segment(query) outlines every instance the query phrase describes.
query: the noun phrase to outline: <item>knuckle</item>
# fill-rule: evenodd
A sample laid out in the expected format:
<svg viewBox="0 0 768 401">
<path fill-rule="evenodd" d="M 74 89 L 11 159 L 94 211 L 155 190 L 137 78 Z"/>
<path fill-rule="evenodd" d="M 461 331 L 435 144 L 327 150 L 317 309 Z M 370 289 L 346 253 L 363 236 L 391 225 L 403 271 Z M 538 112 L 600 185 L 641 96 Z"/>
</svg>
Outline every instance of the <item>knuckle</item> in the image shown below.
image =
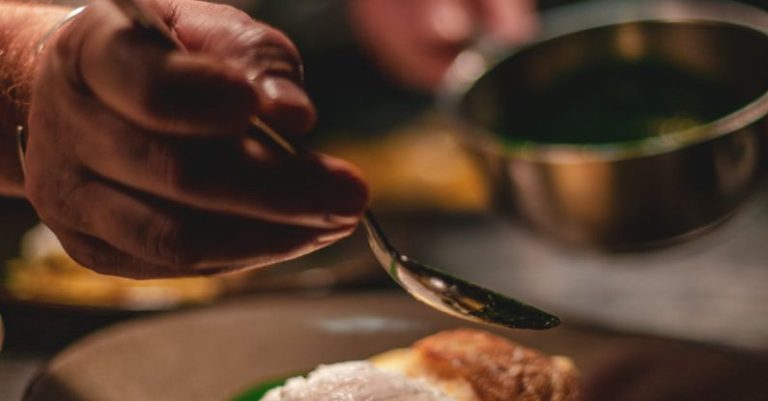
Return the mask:
<svg viewBox="0 0 768 401">
<path fill-rule="evenodd" d="M 249 56 L 251 67 L 262 72 L 269 72 L 273 74 L 282 74 L 300 80 L 302 66 L 300 54 L 292 41 L 281 31 L 263 24 L 256 24 L 240 30 L 237 36 L 239 41 Z"/>
<path fill-rule="evenodd" d="M 277 48 L 281 48 L 292 55 L 297 57 L 298 53 L 296 47 L 289 37 L 279 29 L 264 24 L 254 25 L 254 29 L 259 29 L 262 33 L 262 39 L 261 43 L 273 46 Z"/>
<path fill-rule="evenodd" d="M 227 4 L 213 4 L 212 7 L 216 13 L 220 14 L 224 18 L 231 23 L 240 24 L 251 24 L 255 22 L 248 14 L 237 8 L 231 5 Z"/>
<path fill-rule="evenodd" d="M 75 22 L 62 28 L 51 41 L 50 50 L 42 53 L 46 60 L 46 66 L 49 70 L 48 78 L 60 77 L 69 82 L 71 86 L 81 91 L 87 91 L 82 74 L 81 67 L 83 54 L 82 53 L 83 45 L 86 37 L 90 36 L 89 32 L 93 30 L 94 22 L 97 18 L 93 14 L 92 7 L 88 7 L 78 17 Z M 55 63 L 50 60 L 55 58 Z"/>
<path fill-rule="evenodd" d="M 69 27 L 65 27 L 57 36 L 50 46 L 51 48 L 51 54 L 60 60 L 71 60 L 75 54 L 79 41 L 73 29 L 66 29 Z"/>
<path fill-rule="evenodd" d="M 83 27 L 89 25 L 89 22 L 83 23 L 83 19 L 92 19 L 93 17 L 90 9 L 86 8 L 76 19 L 52 34 L 47 41 L 42 43 L 42 49 L 50 48 L 51 52 L 57 57 L 64 59 L 68 59 L 72 56 L 77 55 L 79 48 L 84 37 L 80 33 L 83 29 Z"/>
</svg>

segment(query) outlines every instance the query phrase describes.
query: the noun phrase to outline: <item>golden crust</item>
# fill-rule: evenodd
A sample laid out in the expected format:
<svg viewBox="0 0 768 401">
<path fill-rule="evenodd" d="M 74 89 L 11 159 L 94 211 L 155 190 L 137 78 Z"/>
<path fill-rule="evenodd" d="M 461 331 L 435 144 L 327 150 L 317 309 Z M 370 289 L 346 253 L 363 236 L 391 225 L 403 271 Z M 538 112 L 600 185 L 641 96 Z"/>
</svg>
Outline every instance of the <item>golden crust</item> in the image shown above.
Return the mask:
<svg viewBox="0 0 768 401">
<path fill-rule="evenodd" d="M 382 369 L 398 372 L 415 379 L 423 380 L 432 385 L 438 388 L 444 393 L 452 397 L 457 401 L 480 401 L 471 385 L 465 379 L 460 377 L 452 378 L 440 377 L 427 366 L 416 352 L 411 348 L 405 348 L 391 350 L 373 357 L 370 360 L 374 365 Z"/>
<path fill-rule="evenodd" d="M 578 383 L 575 369 L 568 359 L 560 357 L 551 358 L 539 352 L 486 332 L 466 329 L 441 332 L 423 339 L 414 344 L 413 349 L 425 367 L 441 380 L 466 380 L 471 386 L 480 401 L 571 401 L 577 399 Z"/>
</svg>

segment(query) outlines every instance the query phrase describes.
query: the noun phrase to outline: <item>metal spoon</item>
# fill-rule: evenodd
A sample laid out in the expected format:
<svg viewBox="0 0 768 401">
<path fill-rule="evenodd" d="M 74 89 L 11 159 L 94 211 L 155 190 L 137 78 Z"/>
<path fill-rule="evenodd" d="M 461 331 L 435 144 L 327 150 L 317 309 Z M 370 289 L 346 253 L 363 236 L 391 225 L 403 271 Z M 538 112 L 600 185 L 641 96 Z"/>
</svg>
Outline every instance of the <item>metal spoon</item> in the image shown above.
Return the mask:
<svg viewBox="0 0 768 401">
<path fill-rule="evenodd" d="M 391 243 L 374 216 L 372 210 L 365 210 L 361 221 L 366 230 L 371 248 L 378 262 L 398 284 L 416 299 L 438 310 L 456 317 L 475 322 L 498 325 L 511 328 L 538 329 L 548 329 L 556 326 L 561 322 L 558 318 L 534 307 L 492 291 L 429 266 L 400 253 Z M 137 26 L 160 35 L 183 49 L 183 47 L 156 15 L 145 10 L 139 0 L 110 0 Z M 298 157 L 307 152 L 284 138 L 255 115 L 251 120 L 254 129 L 250 133 L 259 140 L 267 139 L 277 148 L 292 156 Z"/>
</svg>

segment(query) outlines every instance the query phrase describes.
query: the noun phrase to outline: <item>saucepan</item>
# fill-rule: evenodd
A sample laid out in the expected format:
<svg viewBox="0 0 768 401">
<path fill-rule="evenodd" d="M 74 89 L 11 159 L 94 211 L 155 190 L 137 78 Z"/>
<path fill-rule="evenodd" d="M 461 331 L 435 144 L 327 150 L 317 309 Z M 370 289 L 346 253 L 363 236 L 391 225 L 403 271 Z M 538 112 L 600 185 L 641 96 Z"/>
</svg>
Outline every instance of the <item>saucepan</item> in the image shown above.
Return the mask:
<svg viewBox="0 0 768 401">
<path fill-rule="evenodd" d="M 439 102 L 462 141 L 479 162 L 492 189 L 495 207 L 521 218 L 537 229 L 569 242 L 612 250 L 639 249 L 673 243 L 710 229 L 734 213 L 760 184 L 765 159 L 768 105 L 768 14 L 750 6 L 728 1 L 609 1 L 576 4 L 545 13 L 538 39 L 516 49 L 501 48 L 485 40 L 461 54 L 449 69 Z"/>
</svg>

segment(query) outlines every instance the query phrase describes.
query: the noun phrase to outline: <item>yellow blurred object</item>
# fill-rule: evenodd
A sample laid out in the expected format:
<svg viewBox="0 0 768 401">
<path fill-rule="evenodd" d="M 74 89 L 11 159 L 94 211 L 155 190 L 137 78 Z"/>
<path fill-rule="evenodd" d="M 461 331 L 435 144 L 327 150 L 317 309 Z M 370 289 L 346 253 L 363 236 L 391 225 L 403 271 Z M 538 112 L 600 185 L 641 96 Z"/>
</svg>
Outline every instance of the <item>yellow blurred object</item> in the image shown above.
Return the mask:
<svg viewBox="0 0 768 401">
<path fill-rule="evenodd" d="M 424 121 L 392 132 L 374 139 L 353 137 L 336 138 L 324 144 L 321 150 L 353 162 L 364 172 L 371 187 L 373 205 L 378 209 L 407 210 L 477 211 L 487 209 L 489 194 L 480 172 L 449 131 L 430 121 Z"/>
<path fill-rule="evenodd" d="M 199 303 L 212 300 L 223 293 L 224 287 L 223 277 L 207 277 L 149 280 L 136 280 L 99 274 L 81 266 L 67 255 L 53 235 L 45 226 L 40 225 L 29 231 L 22 242 L 22 256 L 8 262 L 5 272 L 5 289 L 14 299 L 54 304 L 113 308 L 137 310 L 149 310 L 169 308 L 182 304 Z"/>
<path fill-rule="evenodd" d="M 221 293 L 221 285 L 213 278 L 192 278 L 153 280 L 134 280 L 98 274 L 81 266 L 64 254 L 60 254 L 33 261 L 18 259 L 10 261 L 7 268 L 7 280 L 6 289 L 16 299 L 77 306 L 115 307 L 123 309 L 160 309 L 187 303 L 196 303 L 211 300 Z"/>
</svg>

